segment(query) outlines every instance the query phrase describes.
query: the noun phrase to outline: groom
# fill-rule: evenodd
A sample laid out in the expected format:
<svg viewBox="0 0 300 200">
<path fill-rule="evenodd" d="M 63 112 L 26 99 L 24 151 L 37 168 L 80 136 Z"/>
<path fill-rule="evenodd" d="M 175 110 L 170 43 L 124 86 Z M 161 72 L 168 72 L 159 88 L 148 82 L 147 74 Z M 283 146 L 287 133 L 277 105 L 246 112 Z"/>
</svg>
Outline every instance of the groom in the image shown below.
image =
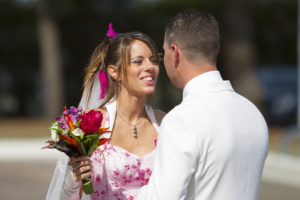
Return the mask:
<svg viewBox="0 0 300 200">
<path fill-rule="evenodd" d="M 183 90 L 183 101 L 167 114 L 162 123 L 160 128 L 153 172 L 148 185 L 142 188 L 137 196 L 138 200 L 257 200 L 264 163 L 268 152 L 268 130 L 265 120 L 257 108 L 249 101 L 234 91 L 229 81 L 224 81 L 216 67 L 217 55 L 219 51 L 219 30 L 218 23 L 212 15 L 204 11 L 192 10 L 187 10 L 180 13 L 171 20 L 165 29 L 164 52 L 165 50 L 164 62 L 167 73 L 173 85 Z"/>
</svg>

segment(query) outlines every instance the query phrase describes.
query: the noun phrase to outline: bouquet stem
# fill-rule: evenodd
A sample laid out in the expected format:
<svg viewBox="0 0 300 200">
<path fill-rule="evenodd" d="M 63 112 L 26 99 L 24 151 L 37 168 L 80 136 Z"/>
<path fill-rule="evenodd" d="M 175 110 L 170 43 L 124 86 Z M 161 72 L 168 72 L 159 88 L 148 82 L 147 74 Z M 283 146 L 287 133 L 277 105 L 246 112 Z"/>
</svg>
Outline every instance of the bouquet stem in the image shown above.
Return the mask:
<svg viewBox="0 0 300 200">
<path fill-rule="evenodd" d="M 84 179 L 82 180 L 82 184 L 84 192 L 87 194 L 91 194 L 95 191 L 93 191 L 93 187 L 91 179 L 91 177 L 90 177 L 86 179 Z"/>
</svg>

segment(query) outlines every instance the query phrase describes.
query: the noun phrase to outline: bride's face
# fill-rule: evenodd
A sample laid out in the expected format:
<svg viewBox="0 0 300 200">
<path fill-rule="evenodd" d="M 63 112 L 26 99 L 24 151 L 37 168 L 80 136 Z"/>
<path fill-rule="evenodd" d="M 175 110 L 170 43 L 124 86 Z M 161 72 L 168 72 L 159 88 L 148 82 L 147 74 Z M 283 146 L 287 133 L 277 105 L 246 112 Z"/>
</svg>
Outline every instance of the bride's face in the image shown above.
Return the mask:
<svg viewBox="0 0 300 200">
<path fill-rule="evenodd" d="M 159 68 L 158 64 L 155 60 L 153 55 L 150 49 L 144 42 L 138 40 L 134 40 L 132 44 L 130 54 L 131 54 L 130 63 L 127 69 L 127 81 L 122 80 L 122 86 L 131 94 L 137 96 L 144 96 L 153 93 L 155 89 L 155 85 L 159 72 Z"/>
</svg>

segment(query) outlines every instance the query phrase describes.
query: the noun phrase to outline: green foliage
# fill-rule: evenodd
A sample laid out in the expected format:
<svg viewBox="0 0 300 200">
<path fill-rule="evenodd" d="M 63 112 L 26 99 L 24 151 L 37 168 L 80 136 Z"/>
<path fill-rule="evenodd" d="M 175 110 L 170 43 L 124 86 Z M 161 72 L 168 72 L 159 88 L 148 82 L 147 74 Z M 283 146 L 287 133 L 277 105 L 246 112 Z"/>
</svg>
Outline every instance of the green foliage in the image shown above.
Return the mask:
<svg viewBox="0 0 300 200">
<path fill-rule="evenodd" d="M 80 150 L 82 151 L 83 155 L 85 155 L 90 156 L 98 146 L 98 144 L 99 134 L 95 133 L 95 134 L 88 135 L 83 138 L 84 139 L 80 141 L 80 148 L 81 146 Z"/>
</svg>

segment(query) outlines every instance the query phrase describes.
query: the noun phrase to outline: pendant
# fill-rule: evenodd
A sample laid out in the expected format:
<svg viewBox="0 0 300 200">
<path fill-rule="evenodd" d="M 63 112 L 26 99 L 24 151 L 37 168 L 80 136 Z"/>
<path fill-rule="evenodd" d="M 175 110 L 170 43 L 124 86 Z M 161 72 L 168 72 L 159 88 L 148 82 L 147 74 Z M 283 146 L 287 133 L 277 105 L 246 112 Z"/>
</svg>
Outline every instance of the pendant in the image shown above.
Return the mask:
<svg viewBox="0 0 300 200">
<path fill-rule="evenodd" d="M 137 135 L 137 129 L 135 125 L 133 125 L 133 137 L 135 138 L 139 137 Z"/>
</svg>

